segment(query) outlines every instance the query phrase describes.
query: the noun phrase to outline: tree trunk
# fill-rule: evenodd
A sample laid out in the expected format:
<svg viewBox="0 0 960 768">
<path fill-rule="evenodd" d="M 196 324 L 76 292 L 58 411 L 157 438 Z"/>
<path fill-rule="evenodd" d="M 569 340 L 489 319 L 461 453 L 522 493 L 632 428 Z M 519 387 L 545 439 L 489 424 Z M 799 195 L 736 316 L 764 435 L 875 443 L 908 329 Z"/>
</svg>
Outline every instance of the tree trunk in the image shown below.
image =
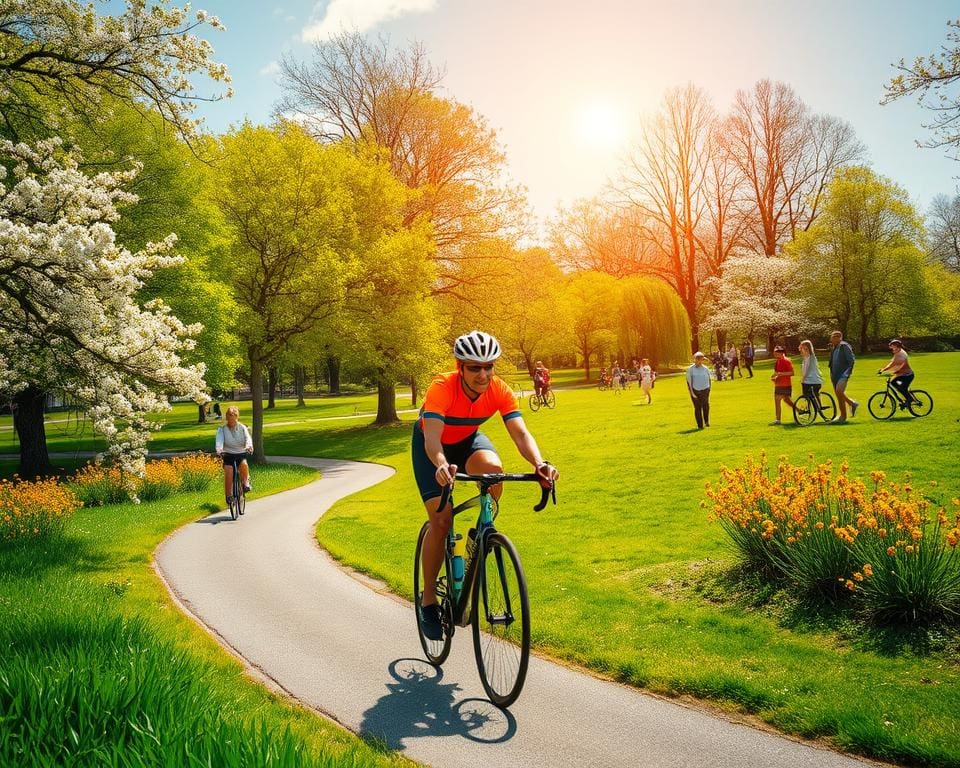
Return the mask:
<svg viewBox="0 0 960 768">
<path fill-rule="evenodd" d="M 270 366 L 268 373 L 268 402 L 267 409 L 275 409 L 276 392 L 278 377 L 277 366 Z"/>
<path fill-rule="evenodd" d="M 24 479 L 29 479 L 50 474 L 52 470 L 46 442 L 44 420 L 44 408 L 46 393 L 34 386 L 30 386 L 15 395 L 13 399 L 13 413 L 15 429 L 20 442 L 20 453 L 19 476 Z"/>
<path fill-rule="evenodd" d="M 418 392 L 417 383 L 415 377 L 410 377 L 411 401 L 411 407 L 416 408 L 418 399 Z"/>
<path fill-rule="evenodd" d="M 259 359 L 259 348 L 251 348 L 249 352 L 250 370 L 250 384 L 252 403 L 252 437 L 254 448 L 252 460 L 258 463 L 262 463 L 266 461 L 263 436 L 263 362 Z"/>
<path fill-rule="evenodd" d="M 307 372 L 305 366 L 298 365 L 294 367 L 294 376 L 297 398 L 297 407 L 305 407 L 304 391 L 305 389 Z"/>
<path fill-rule="evenodd" d="M 327 366 L 329 381 L 329 392 L 331 395 L 340 394 L 340 362 L 339 358 L 330 355 L 327 359 Z"/>
<path fill-rule="evenodd" d="M 198 404 L 198 423 L 207 423 L 207 403 Z"/>
<path fill-rule="evenodd" d="M 395 383 L 386 381 L 382 377 L 378 382 L 378 398 L 377 415 L 374 423 L 377 425 L 389 425 L 399 422 L 399 418 L 396 410 L 396 402 Z"/>
</svg>

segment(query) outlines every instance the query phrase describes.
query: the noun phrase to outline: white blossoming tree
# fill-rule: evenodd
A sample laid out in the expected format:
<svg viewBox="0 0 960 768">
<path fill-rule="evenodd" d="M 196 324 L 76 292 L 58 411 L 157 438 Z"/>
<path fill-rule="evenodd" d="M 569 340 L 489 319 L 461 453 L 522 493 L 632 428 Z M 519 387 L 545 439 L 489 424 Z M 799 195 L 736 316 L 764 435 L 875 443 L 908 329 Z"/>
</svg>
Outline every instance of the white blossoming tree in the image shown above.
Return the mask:
<svg viewBox="0 0 960 768">
<path fill-rule="evenodd" d="M 135 295 L 155 270 L 180 263 L 181 258 L 172 254 L 173 236 L 133 253 L 117 244 L 111 223 L 117 220 L 117 205 L 135 199 L 123 189 L 136 172 L 101 173 L 91 178 L 80 171 L 75 158 L 60 151 L 58 140 L 41 141 L 35 148 L 0 139 L 0 363 L 0 381 L 14 394 L 15 422 L 21 442 L 21 475 L 33 476 L 49 468 L 42 416 L 44 396 L 53 391 L 83 407 L 97 432 L 106 438 L 109 448 L 126 472 L 141 473 L 151 424 L 148 414 L 169 408 L 169 396 L 203 397 L 203 365 L 182 366 L 179 355 L 192 347 L 198 327 L 183 325 L 159 299 L 139 306 Z"/>
<path fill-rule="evenodd" d="M 703 330 L 733 333 L 752 339 L 788 336 L 813 328 L 816 324 L 808 317 L 807 303 L 797 292 L 800 264 L 788 258 L 741 254 L 730 258 L 724 264 L 721 276 L 708 280 L 706 284 L 711 296 L 706 308 L 706 318 L 701 326 Z"/>
<path fill-rule="evenodd" d="M 154 109 L 186 139 L 192 138 L 198 123 L 192 116 L 197 102 L 231 96 L 230 79 L 225 66 L 212 60 L 212 44 L 193 33 L 198 27 L 223 28 L 218 19 L 201 10 L 191 15 L 189 5 L 182 8 L 168 5 L 168 0 L 126 0 L 124 11 L 113 15 L 98 15 L 93 3 L 85 4 L 72 0 L 0 0 L 0 130 L 10 138 L 20 139 L 57 130 L 61 113 L 98 119 L 105 93 L 148 109 Z M 225 93 L 203 97 L 196 93 L 190 79 L 199 74 L 225 86 Z"/>
</svg>

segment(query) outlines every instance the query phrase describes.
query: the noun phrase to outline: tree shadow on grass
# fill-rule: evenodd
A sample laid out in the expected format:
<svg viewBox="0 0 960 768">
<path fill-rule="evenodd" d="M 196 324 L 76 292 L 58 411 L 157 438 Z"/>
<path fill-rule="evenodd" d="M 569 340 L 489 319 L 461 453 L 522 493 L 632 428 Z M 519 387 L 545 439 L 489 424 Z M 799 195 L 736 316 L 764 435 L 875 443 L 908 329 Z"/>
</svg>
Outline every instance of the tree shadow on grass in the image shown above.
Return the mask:
<svg viewBox="0 0 960 768">
<path fill-rule="evenodd" d="M 298 425 L 296 430 L 278 430 L 269 437 L 268 453 L 272 455 L 304 455 L 305 450 L 313 457 L 338 457 L 368 461 L 383 457 L 395 455 L 409 445 L 412 437 L 412 422 L 399 422 L 388 426 L 365 425 L 360 427 L 324 428 L 308 424 Z"/>
<path fill-rule="evenodd" d="M 40 578 L 48 571 L 70 565 L 80 570 L 99 570 L 106 564 L 107 558 L 105 554 L 93 550 L 84 539 L 59 534 L 54 534 L 38 539 L 0 544 L 0 575 L 16 578 Z"/>
<path fill-rule="evenodd" d="M 681 590 L 685 588 L 714 604 L 730 606 L 769 617 L 781 627 L 797 633 L 832 635 L 837 642 L 857 649 L 891 657 L 909 654 L 920 656 L 946 652 L 954 655 L 960 652 L 960 625 L 946 621 L 926 625 L 880 624 L 870 620 L 852 593 L 842 588 L 797 594 L 784 582 L 763 574 L 740 567 L 714 563 L 695 574 L 686 582 L 681 582 Z"/>
</svg>

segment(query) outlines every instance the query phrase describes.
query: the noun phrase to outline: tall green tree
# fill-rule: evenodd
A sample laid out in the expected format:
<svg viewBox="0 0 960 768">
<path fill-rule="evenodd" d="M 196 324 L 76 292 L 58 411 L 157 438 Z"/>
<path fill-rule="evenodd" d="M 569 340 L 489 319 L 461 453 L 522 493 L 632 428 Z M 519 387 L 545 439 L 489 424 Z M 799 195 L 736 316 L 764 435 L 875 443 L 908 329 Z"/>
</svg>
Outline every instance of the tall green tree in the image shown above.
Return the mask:
<svg viewBox="0 0 960 768">
<path fill-rule="evenodd" d="M 246 124 L 222 137 L 211 194 L 225 220 L 228 233 L 226 247 L 215 261 L 216 268 L 227 276 L 238 308 L 235 331 L 245 350 L 251 387 L 254 459 L 264 461 L 263 414 L 264 375 L 293 338 L 312 329 L 318 322 L 332 314 L 359 273 L 358 240 L 353 201 L 343 180 L 357 161 L 349 152 L 337 147 L 322 148 L 300 128 L 290 123 L 271 128 Z"/>
<path fill-rule="evenodd" d="M 804 293 L 809 298 L 813 313 L 858 341 L 861 349 L 866 349 L 868 336 L 908 332 L 927 325 L 934 311 L 933 296 L 925 279 L 924 231 L 921 219 L 903 187 L 861 165 L 842 169 L 828 187 L 822 215 L 806 232 L 800 233 L 788 247 L 788 254 L 800 262 Z"/>
<path fill-rule="evenodd" d="M 618 322 L 616 315 L 618 300 L 617 281 L 608 274 L 591 271 L 584 271 L 569 275 L 563 294 L 563 303 L 569 313 L 572 344 L 582 359 L 585 377 L 589 380 L 592 359 L 597 356 L 601 357 L 611 350 L 616 342 Z"/>
<path fill-rule="evenodd" d="M 648 358 L 656 365 L 685 362 L 689 356 L 690 325 L 685 309 L 674 291 L 662 281 L 650 277 L 633 276 L 618 282 L 619 300 L 615 318 L 619 321 L 618 332 L 618 347 L 627 357 Z"/>
</svg>

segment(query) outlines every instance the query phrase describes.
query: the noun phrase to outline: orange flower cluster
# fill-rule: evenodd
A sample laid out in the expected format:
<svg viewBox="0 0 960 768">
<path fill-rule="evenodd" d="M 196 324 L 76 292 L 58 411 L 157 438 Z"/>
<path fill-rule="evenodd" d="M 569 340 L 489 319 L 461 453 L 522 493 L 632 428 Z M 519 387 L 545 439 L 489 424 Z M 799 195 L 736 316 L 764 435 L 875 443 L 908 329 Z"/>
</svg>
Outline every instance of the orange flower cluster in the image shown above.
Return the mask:
<svg viewBox="0 0 960 768">
<path fill-rule="evenodd" d="M 205 490 L 221 471 L 221 461 L 215 456 L 198 453 L 147 462 L 143 478 L 133 478 L 122 473 L 118 467 L 95 464 L 87 465 L 76 473 L 71 484 L 77 495 L 88 505 L 92 506 L 129 501 L 131 492 L 145 502 L 168 496 L 179 490 L 186 492 Z"/>
<path fill-rule="evenodd" d="M 34 482 L 15 480 L 0 480 L 0 540 L 9 541 L 41 536 L 59 529 L 66 518 L 74 513 L 82 504 L 68 488 L 59 484 L 55 479 L 41 480 Z"/>
<path fill-rule="evenodd" d="M 748 458 L 744 466 L 731 469 L 722 466 L 720 484 L 706 486 L 706 497 L 712 504 L 711 519 L 719 522 L 735 542 L 745 563 L 782 576 L 806 586 L 832 578 L 832 582 L 855 592 L 874 578 L 877 567 L 887 576 L 892 566 L 879 562 L 883 557 L 897 560 L 896 570 L 902 574 L 905 568 L 954 568 L 944 561 L 960 543 L 960 500 L 954 498 L 952 519 L 942 507 L 933 515 L 933 504 L 908 482 L 889 482 L 882 470 L 870 473 L 871 489 L 861 478 L 851 477 L 845 460 L 835 472 L 831 461 L 805 467 L 790 464 L 782 457 L 772 474 L 763 453 L 758 461 Z M 920 558 L 922 548 L 943 552 L 943 556 Z M 916 564 L 904 563 L 903 558 L 913 558 Z"/>
</svg>

